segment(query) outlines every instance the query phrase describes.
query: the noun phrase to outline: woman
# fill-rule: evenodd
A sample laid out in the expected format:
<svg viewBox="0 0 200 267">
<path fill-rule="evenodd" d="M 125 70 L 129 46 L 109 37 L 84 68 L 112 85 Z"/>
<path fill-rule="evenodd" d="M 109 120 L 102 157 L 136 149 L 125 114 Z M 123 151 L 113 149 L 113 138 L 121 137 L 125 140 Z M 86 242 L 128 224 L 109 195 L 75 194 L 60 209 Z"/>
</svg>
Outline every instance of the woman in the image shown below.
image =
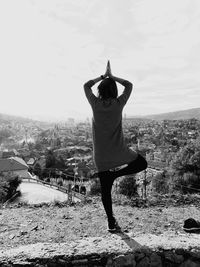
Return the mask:
<svg viewBox="0 0 200 267">
<path fill-rule="evenodd" d="M 130 96 L 132 89 L 132 85 L 129 81 L 116 77 L 112 75 L 109 60 L 105 74 L 92 80 L 90 80 L 84 84 L 84 88 L 85 94 L 92 108 L 93 114 L 92 128 L 93 138 L 93 155 L 95 164 L 98 171 L 98 176 L 100 179 L 101 187 L 102 201 L 108 220 L 108 231 L 113 232 L 120 229 L 116 220 L 113 214 L 111 192 L 113 183 L 116 178 L 125 175 L 137 173 L 147 168 L 147 162 L 143 157 L 127 147 L 124 140 L 122 125 L 122 112 L 125 105 Z M 91 89 L 91 87 L 101 80 L 101 82 L 98 87 L 98 98 L 93 94 Z M 118 98 L 118 92 L 116 82 L 124 86 L 124 91 Z M 119 166 L 126 165 L 126 167 L 120 168 Z"/>
</svg>

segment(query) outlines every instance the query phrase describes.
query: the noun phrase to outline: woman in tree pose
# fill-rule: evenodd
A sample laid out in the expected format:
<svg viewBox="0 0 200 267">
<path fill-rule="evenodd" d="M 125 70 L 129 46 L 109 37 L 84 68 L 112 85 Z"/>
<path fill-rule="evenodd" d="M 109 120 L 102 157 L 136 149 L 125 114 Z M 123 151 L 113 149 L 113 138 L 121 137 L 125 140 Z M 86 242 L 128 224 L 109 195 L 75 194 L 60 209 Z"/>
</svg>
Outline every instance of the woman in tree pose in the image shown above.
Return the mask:
<svg viewBox="0 0 200 267">
<path fill-rule="evenodd" d="M 102 201 L 108 220 L 108 231 L 113 232 L 120 230 L 120 228 L 113 214 L 111 192 L 113 183 L 116 178 L 122 176 L 137 173 L 146 169 L 147 167 L 147 162 L 141 155 L 127 147 L 124 139 L 122 127 L 122 112 L 125 105 L 130 96 L 133 87 L 131 82 L 112 75 L 111 71 L 110 62 L 108 62 L 105 74 L 89 81 L 84 84 L 84 88 L 85 94 L 92 108 L 93 114 L 92 128 L 93 138 L 93 158 L 98 172 L 97 175 L 100 179 L 101 189 Z M 98 98 L 94 95 L 91 88 L 95 83 L 102 81 L 98 86 Z M 116 82 L 124 86 L 124 91 L 118 98 L 118 91 Z"/>
</svg>

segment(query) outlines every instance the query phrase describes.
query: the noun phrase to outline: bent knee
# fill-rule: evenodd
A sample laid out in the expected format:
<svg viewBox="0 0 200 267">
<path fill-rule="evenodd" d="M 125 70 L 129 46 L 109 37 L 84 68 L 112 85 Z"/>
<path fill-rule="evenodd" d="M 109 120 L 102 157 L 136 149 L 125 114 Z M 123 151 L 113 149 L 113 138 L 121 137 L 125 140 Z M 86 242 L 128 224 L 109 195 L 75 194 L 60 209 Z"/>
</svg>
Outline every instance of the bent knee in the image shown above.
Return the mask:
<svg viewBox="0 0 200 267">
<path fill-rule="evenodd" d="M 145 170 L 148 166 L 148 164 L 145 158 L 144 161 L 144 168 Z"/>
<path fill-rule="evenodd" d="M 143 171 L 144 170 L 148 167 L 148 164 L 146 160 L 143 156 L 139 155 L 140 159 L 139 158 L 140 162 L 140 165 Z"/>
</svg>

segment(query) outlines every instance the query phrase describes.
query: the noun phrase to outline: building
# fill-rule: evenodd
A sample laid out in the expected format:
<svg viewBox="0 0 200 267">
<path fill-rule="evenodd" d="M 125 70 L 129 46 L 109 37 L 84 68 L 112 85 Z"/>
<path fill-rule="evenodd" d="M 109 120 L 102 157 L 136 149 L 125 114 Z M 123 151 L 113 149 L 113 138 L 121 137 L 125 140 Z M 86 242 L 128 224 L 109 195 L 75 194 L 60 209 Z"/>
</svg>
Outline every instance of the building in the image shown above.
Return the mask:
<svg viewBox="0 0 200 267">
<path fill-rule="evenodd" d="M 5 175 L 18 175 L 20 177 L 29 177 L 28 171 L 28 167 L 24 160 L 22 158 L 16 157 L 9 157 L 11 158 L 0 159 L 0 173 L 4 174 Z"/>
<path fill-rule="evenodd" d="M 19 153 L 15 150 L 17 149 L 13 149 L 11 150 L 7 151 L 9 150 L 5 151 L 7 150 L 3 151 L 2 150 L 1 158 L 8 158 L 12 157 L 19 156 Z"/>
</svg>

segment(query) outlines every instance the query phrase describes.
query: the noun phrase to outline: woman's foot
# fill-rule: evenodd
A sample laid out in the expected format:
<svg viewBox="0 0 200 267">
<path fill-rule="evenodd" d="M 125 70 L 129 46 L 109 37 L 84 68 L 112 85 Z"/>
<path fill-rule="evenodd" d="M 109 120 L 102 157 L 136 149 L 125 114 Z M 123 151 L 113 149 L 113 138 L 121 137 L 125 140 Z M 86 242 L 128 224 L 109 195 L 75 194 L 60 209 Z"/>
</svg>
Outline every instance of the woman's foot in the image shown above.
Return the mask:
<svg viewBox="0 0 200 267">
<path fill-rule="evenodd" d="M 108 219 L 108 231 L 111 233 L 113 233 L 121 231 L 121 228 L 115 218 L 109 221 Z"/>
</svg>

